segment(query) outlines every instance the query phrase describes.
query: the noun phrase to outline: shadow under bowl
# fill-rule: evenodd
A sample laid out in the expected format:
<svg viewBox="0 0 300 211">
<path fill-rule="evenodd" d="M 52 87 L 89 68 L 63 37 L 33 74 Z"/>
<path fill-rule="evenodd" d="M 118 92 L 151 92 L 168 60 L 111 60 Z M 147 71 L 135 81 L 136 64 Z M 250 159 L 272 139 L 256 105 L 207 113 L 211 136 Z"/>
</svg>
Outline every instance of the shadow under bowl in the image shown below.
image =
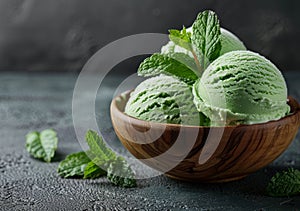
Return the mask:
<svg viewBox="0 0 300 211">
<path fill-rule="evenodd" d="M 203 182 L 225 182 L 240 179 L 256 171 L 269 164 L 285 151 L 297 134 L 300 124 L 300 105 L 293 97 L 288 97 L 288 103 L 291 109 L 291 113 L 285 117 L 278 120 L 259 124 L 216 127 L 193 126 L 151 122 L 140 120 L 125 114 L 124 109 L 130 95 L 130 90 L 116 97 L 112 101 L 110 111 L 113 126 L 118 137 L 127 150 L 135 157 L 150 167 L 162 172 L 169 177 L 181 180 Z"/>
</svg>

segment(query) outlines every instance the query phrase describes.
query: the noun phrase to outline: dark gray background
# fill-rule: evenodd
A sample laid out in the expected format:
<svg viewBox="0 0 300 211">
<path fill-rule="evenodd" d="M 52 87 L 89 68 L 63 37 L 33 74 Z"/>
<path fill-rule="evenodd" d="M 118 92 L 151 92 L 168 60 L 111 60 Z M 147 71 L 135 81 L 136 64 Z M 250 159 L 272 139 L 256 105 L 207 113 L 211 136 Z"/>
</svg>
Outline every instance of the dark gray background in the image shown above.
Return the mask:
<svg viewBox="0 0 300 211">
<path fill-rule="evenodd" d="M 198 12 L 207 9 L 214 9 L 219 16 L 222 26 L 235 32 L 245 43 L 249 49 L 256 51 L 268 57 L 283 71 L 300 69 L 300 65 L 298 61 L 298 53 L 300 32 L 299 28 L 300 22 L 300 1 L 292 0 L 253 0 L 249 1 L 233 0 L 137 0 L 112 0 L 108 1 L 100 0 L 0 0 L 0 71 L 72 71 L 79 72 L 84 64 L 93 53 L 108 43 L 124 36 L 138 33 L 153 32 L 167 33 L 168 29 L 191 25 Z M 124 71 L 135 72 L 141 57 L 122 63 L 120 67 Z"/>
</svg>

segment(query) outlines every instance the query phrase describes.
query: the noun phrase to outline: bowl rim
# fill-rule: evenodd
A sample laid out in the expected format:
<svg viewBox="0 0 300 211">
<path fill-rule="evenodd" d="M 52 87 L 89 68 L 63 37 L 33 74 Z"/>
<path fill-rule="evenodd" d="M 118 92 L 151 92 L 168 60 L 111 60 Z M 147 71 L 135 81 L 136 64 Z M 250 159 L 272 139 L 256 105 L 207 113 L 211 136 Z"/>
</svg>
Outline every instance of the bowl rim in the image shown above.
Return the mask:
<svg viewBox="0 0 300 211">
<path fill-rule="evenodd" d="M 300 104 L 292 96 L 288 96 L 287 101 L 287 103 L 290 107 L 292 112 L 294 109 L 294 112 L 287 115 L 277 120 L 272 120 L 267 122 L 252 124 L 240 124 L 236 125 L 214 126 L 206 126 L 188 125 L 180 124 L 168 123 L 164 123 L 149 121 L 142 120 L 131 116 L 120 110 L 117 104 L 117 100 L 120 99 L 124 101 L 125 99 L 127 104 L 128 99 L 124 98 L 127 97 L 134 90 L 128 90 L 124 92 L 123 92 L 112 99 L 110 107 L 111 117 L 113 112 L 115 116 L 116 115 L 121 116 L 128 119 L 132 119 L 138 124 L 142 125 L 149 124 L 149 122 L 152 126 L 163 127 L 161 126 L 168 127 L 173 127 L 183 128 L 181 127 L 190 128 L 197 128 L 195 129 L 202 128 L 234 128 L 239 127 L 260 126 L 264 126 L 269 125 L 276 124 L 279 122 L 283 122 L 288 119 L 298 115 L 300 119 Z"/>
</svg>

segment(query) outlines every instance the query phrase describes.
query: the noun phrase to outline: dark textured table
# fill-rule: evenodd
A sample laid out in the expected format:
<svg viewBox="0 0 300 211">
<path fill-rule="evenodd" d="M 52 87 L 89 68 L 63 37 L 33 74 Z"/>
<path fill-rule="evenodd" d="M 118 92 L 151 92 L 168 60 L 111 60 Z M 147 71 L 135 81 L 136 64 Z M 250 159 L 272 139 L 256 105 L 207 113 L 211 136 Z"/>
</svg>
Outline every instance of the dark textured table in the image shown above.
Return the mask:
<svg viewBox="0 0 300 211">
<path fill-rule="evenodd" d="M 136 209 L 153 210 L 267 210 L 295 210 L 300 209 L 300 196 L 285 198 L 274 198 L 267 196 L 264 191 L 267 182 L 275 172 L 290 167 L 300 168 L 300 133 L 287 150 L 280 157 L 267 167 L 239 181 L 222 184 L 205 184 L 180 182 L 161 176 L 138 181 L 138 187 L 133 189 L 125 189 L 113 186 L 104 178 L 94 180 L 62 179 L 57 175 L 56 170 L 58 164 L 67 154 L 81 150 L 75 135 L 72 120 L 72 95 L 77 76 L 73 74 L 27 73 L 0 73 L 0 206 L 0 210 L 132 210 Z M 44 163 L 30 157 L 24 148 L 26 132 L 33 130 L 41 130 L 46 128 L 53 128 L 58 131 L 59 141 L 58 150 L 53 163 Z M 124 78 L 117 76 L 109 75 L 100 88 L 98 101 L 102 106 L 97 112 L 97 119 L 105 137 L 111 139 L 112 147 L 116 150 L 127 155 L 126 151 L 117 140 L 115 136 L 109 120 L 109 103 L 115 88 Z M 300 72 L 289 72 L 285 74 L 287 81 L 290 95 L 300 101 Z"/>
</svg>

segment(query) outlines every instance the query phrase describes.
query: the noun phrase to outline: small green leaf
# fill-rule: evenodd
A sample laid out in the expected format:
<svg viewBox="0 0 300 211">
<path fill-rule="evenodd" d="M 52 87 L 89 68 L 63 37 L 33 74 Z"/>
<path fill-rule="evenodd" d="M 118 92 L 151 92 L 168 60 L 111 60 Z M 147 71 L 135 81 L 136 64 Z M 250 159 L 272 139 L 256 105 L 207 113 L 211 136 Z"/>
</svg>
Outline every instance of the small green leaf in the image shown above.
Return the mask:
<svg viewBox="0 0 300 211">
<path fill-rule="evenodd" d="M 181 47 L 177 45 L 172 41 L 169 41 L 168 43 L 161 48 L 161 54 L 165 55 L 178 61 L 186 66 L 193 71 L 196 75 L 200 76 L 199 68 L 198 67 L 196 63 L 194 52 L 188 50 Z"/>
<path fill-rule="evenodd" d="M 111 162 L 107 171 L 107 178 L 115 185 L 127 188 L 134 187 L 136 187 L 137 186 L 136 181 L 134 177 L 134 174 L 132 170 L 126 161 L 121 157 L 117 157 L 117 158 L 115 161 Z"/>
<path fill-rule="evenodd" d="M 192 85 L 198 78 L 198 76 L 189 68 L 180 62 L 174 59 L 162 54 L 153 54 L 153 55 L 145 59 L 140 65 L 138 71 L 138 75 L 141 76 L 147 77 L 152 76 L 163 74 L 175 77 L 181 80 L 190 85 Z"/>
<path fill-rule="evenodd" d="M 98 159 L 100 158 L 96 158 L 92 160 L 94 161 L 89 162 L 85 168 L 84 173 L 84 179 L 93 179 L 106 175 L 106 171 L 101 168 L 103 166 L 107 165 L 107 163 L 102 163 L 104 162 Z"/>
<path fill-rule="evenodd" d="M 300 171 L 295 169 L 290 168 L 286 171 L 280 172 L 281 173 L 276 173 L 271 179 L 267 187 L 267 193 L 271 196 L 275 196 L 279 197 L 290 196 L 300 194 Z"/>
<path fill-rule="evenodd" d="M 192 27 L 193 32 L 191 38 L 192 45 L 198 59 L 200 66 L 205 70 L 209 64 L 211 62 L 217 58 L 220 54 L 221 48 L 221 37 L 220 26 L 218 18 L 216 14 L 212 11 L 205 11 L 200 13 L 199 13 Z"/>
<path fill-rule="evenodd" d="M 91 162 L 90 158 L 89 158 L 85 152 L 77 152 L 79 153 L 74 153 L 67 156 L 64 160 L 59 163 L 58 170 L 58 174 L 62 177 L 66 178 L 71 177 L 83 177 L 85 168 L 89 162 Z"/>
<path fill-rule="evenodd" d="M 89 146 L 92 153 L 98 158 L 103 161 L 108 161 L 113 160 L 116 158 L 116 154 L 108 147 L 106 145 L 102 138 L 94 131 L 90 130 L 86 133 L 86 140 Z"/>
<path fill-rule="evenodd" d="M 195 75 L 200 76 L 200 72 L 199 71 L 196 63 L 194 58 L 189 56 L 188 54 L 179 52 L 172 52 L 165 54 L 165 55 L 181 63 L 194 72 Z"/>
<path fill-rule="evenodd" d="M 54 130 L 50 129 L 48 129 L 41 132 L 42 133 L 36 132 L 31 132 L 26 135 L 26 148 L 29 153 L 35 158 L 43 160 L 47 162 L 51 162 L 51 160 L 54 156 L 55 152 L 57 148 L 58 141 L 57 134 Z"/>
<path fill-rule="evenodd" d="M 180 30 L 173 29 L 169 30 L 169 39 L 175 43 L 177 45 L 190 51 L 193 51 L 191 40 L 191 33 L 186 31 L 186 29 L 184 26 L 183 28 L 180 32 Z"/>
</svg>

